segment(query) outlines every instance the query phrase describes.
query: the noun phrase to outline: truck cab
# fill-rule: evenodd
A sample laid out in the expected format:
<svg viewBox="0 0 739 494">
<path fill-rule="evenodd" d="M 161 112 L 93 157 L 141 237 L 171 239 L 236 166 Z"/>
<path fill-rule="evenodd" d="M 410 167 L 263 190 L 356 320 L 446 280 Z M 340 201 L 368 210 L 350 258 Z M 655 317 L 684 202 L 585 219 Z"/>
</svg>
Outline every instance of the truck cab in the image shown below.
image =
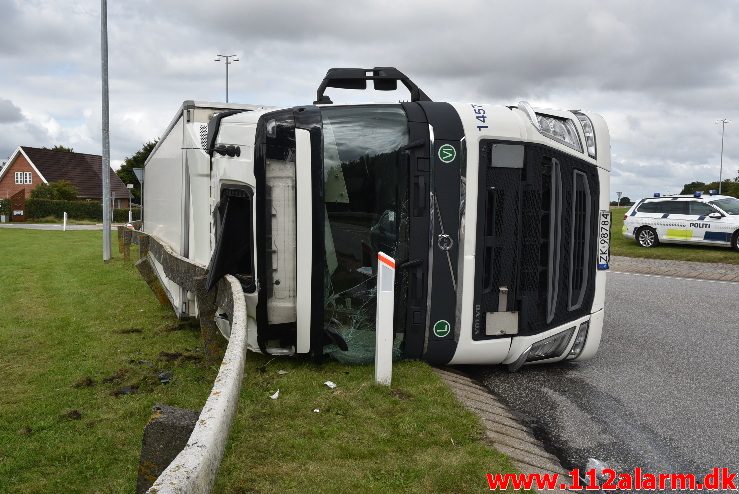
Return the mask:
<svg viewBox="0 0 739 494">
<path fill-rule="evenodd" d="M 397 68 L 377 67 L 373 69 L 329 69 L 313 104 L 281 109 L 252 107 L 214 111 L 208 120 L 207 142 L 200 151 L 208 155 L 207 187 L 202 183 L 192 193 L 192 221 L 201 223 L 189 247 L 208 268 L 208 288 L 227 273 L 241 280 L 254 330 L 249 336 L 251 349 L 270 354 L 309 354 L 318 359 L 328 355 L 347 362 L 370 362 L 373 355 L 379 252 L 391 257 L 395 264 L 394 356 L 445 364 L 507 364 L 515 369 L 526 363 L 590 358 L 599 347 L 609 240 L 604 241 L 602 223 L 608 220 L 610 146 L 607 125 L 599 115 L 577 111 L 535 110 L 526 103 L 510 106 L 433 101 Z M 328 88 L 365 89 L 369 81 L 379 90 L 396 89 L 399 81 L 410 91 L 410 101 L 393 104 L 335 105 L 325 93 Z"/>
</svg>

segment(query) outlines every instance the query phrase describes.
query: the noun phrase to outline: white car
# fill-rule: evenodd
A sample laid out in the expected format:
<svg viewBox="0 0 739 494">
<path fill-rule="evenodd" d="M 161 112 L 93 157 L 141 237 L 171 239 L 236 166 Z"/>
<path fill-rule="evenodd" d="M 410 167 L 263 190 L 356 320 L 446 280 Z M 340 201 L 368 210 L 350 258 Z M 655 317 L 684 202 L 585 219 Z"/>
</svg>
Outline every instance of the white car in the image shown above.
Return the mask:
<svg viewBox="0 0 739 494">
<path fill-rule="evenodd" d="M 720 195 L 704 195 L 696 192 L 695 195 L 679 195 L 648 198 L 643 199 L 631 207 L 624 217 L 623 235 L 628 238 L 633 238 L 640 246 L 650 248 L 662 243 L 683 243 L 724 246 L 739 250 L 739 199 L 733 197 Z"/>
</svg>

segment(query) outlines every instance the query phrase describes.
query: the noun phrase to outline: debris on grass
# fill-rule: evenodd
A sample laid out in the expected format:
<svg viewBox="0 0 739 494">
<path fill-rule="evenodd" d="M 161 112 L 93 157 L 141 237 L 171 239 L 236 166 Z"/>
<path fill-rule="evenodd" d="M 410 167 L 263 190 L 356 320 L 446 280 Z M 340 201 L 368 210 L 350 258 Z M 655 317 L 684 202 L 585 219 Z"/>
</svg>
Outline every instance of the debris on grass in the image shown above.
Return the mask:
<svg viewBox="0 0 739 494">
<path fill-rule="evenodd" d="M 317 408 L 313 410 L 313 412 L 318 413 L 320 413 L 320 409 Z"/>
<path fill-rule="evenodd" d="M 267 371 L 267 367 L 271 362 L 275 360 L 275 358 L 273 358 L 271 359 L 261 366 L 260 366 L 256 369 L 261 373 L 263 373 Z"/>
<path fill-rule="evenodd" d="M 280 375 L 284 375 L 288 373 L 287 371 L 281 369 L 277 371 L 277 374 Z"/>
<path fill-rule="evenodd" d="M 158 377 L 160 383 L 163 384 L 167 384 L 172 381 L 173 373 L 170 371 L 166 371 L 159 373 L 157 377 Z"/>
<path fill-rule="evenodd" d="M 75 388 L 86 388 L 90 387 L 95 386 L 96 383 L 95 380 L 88 376 L 86 376 L 73 384 L 74 389 Z"/>
<path fill-rule="evenodd" d="M 28 426 L 23 426 L 18 432 L 18 434 L 23 436 L 27 436 L 31 435 L 32 431 L 32 429 Z"/>
<path fill-rule="evenodd" d="M 338 386 L 334 382 L 329 380 L 329 381 L 324 382 L 325 387 L 326 386 L 330 389 L 334 389 Z"/>
<path fill-rule="evenodd" d="M 270 396 L 270 397 L 272 400 L 276 400 L 279 396 L 280 392 L 279 388 L 275 393 Z"/>
</svg>

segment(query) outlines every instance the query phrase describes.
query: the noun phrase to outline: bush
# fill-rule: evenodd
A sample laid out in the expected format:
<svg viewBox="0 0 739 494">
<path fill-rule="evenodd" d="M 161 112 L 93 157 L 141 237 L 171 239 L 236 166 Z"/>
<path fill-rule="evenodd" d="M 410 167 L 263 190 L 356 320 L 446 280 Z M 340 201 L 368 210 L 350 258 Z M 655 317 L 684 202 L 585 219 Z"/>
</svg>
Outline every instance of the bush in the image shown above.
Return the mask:
<svg viewBox="0 0 739 494">
<path fill-rule="evenodd" d="M 0 199 L 0 214 L 5 214 L 3 215 L 9 216 L 11 211 L 11 203 L 10 199 Z"/>
<path fill-rule="evenodd" d="M 39 219 L 47 217 L 54 217 L 61 220 L 65 211 L 68 213 L 68 219 L 102 221 L 102 206 L 100 202 L 84 201 L 71 201 L 39 199 L 26 199 L 25 213 L 28 218 L 33 219 Z M 113 222 L 128 222 L 128 209 L 113 209 Z M 133 214 L 134 220 L 140 219 L 141 214 L 139 208 L 133 208 Z"/>
<path fill-rule="evenodd" d="M 71 182 L 64 180 L 59 180 L 61 181 L 52 182 L 48 184 L 42 183 L 38 184 L 30 193 L 30 198 L 35 199 L 60 200 L 71 201 L 77 200 L 78 193 L 76 187 Z"/>
</svg>

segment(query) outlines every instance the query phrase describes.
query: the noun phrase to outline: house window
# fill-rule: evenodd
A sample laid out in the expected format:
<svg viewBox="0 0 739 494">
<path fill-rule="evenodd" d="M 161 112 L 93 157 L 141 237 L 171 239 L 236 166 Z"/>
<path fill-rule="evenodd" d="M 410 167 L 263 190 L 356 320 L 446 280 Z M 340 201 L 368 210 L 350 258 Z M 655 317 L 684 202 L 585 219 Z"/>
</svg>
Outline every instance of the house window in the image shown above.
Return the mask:
<svg viewBox="0 0 739 494">
<path fill-rule="evenodd" d="M 15 184 L 32 184 L 32 173 L 30 172 L 15 172 Z"/>
</svg>

